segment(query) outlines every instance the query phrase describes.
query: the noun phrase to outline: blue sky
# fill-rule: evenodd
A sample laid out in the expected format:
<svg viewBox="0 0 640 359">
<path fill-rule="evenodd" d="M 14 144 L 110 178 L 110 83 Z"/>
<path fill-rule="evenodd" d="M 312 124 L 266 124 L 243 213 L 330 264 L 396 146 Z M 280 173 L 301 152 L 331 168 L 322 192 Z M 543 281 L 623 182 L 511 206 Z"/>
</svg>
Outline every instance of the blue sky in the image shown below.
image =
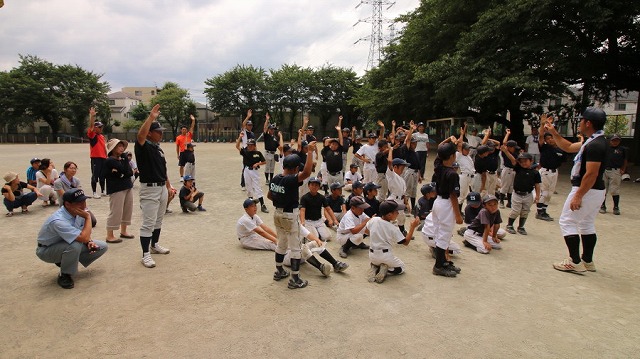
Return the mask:
<svg viewBox="0 0 640 359">
<path fill-rule="evenodd" d="M 193 100 L 204 102 L 204 80 L 228 70 L 237 64 L 249 64 L 267 69 L 278 68 L 284 63 L 315 67 L 328 63 L 353 69 L 359 74 L 364 74 L 370 45 L 365 42 L 353 43 L 371 33 L 371 25 L 364 23 L 353 26 L 358 20 L 371 16 L 371 7 L 364 4 L 356 8 L 360 0 L 173 0 L 5 0 L 5 5 L 0 10 L 0 71 L 9 70 L 18 65 L 18 54 L 35 55 L 57 64 L 76 64 L 87 70 L 102 73 L 114 92 L 125 86 L 160 86 L 167 81 L 173 81 L 190 90 Z M 418 7 L 419 0 L 397 0 L 395 5 L 383 13 L 390 19 Z"/>
</svg>

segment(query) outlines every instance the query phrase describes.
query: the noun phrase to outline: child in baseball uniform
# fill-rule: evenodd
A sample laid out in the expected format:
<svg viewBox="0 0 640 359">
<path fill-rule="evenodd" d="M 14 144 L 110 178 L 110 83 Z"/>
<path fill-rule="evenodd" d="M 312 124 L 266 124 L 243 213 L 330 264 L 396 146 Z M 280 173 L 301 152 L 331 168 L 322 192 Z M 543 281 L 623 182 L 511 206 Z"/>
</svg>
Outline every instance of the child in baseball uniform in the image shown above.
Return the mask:
<svg viewBox="0 0 640 359">
<path fill-rule="evenodd" d="M 319 238 L 308 231 L 305 227 L 301 226 L 300 230 L 300 234 L 303 238 L 303 242 L 301 254 L 301 263 L 308 263 L 317 269 L 326 277 L 330 277 L 331 266 L 335 272 L 337 273 L 345 271 L 349 266 L 347 263 L 336 260 L 327 249 L 325 244 Z M 288 251 L 284 259 L 283 264 L 286 266 L 290 266 L 290 251 Z M 329 262 L 330 266 L 320 262 L 316 256 L 317 255 Z"/>
<path fill-rule="evenodd" d="M 433 214 L 429 213 L 423 222 L 422 228 L 420 231 L 422 235 L 423 239 L 428 246 L 431 254 L 434 259 L 436 258 L 435 247 L 436 249 L 435 234 L 433 220 Z M 457 255 L 461 253 L 461 246 L 452 240 L 449 244 L 449 248 L 445 253 L 445 257 L 446 261 L 454 265 L 451 259 L 451 255 Z"/>
<path fill-rule="evenodd" d="M 421 224 L 423 224 L 425 219 L 429 215 L 431 211 L 433 206 L 433 202 L 437 196 L 436 191 L 436 183 L 431 182 L 422 186 L 420 190 L 422 194 L 422 197 L 418 199 L 417 204 L 416 212 L 416 216 L 421 220 Z M 419 231 L 423 226 L 418 226 Z"/>
<path fill-rule="evenodd" d="M 359 166 L 356 164 L 351 164 L 350 166 L 350 170 L 346 173 L 344 177 L 344 181 L 345 185 L 344 190 L 349 191 L 353 190 L 352 189 L 352 184 L 355 182 L 361 182 L 363 181 L 363 177 L 358 170 Z"/>
<path fill-rule="evenodd" d="M 532 205 L 539 202 L 540 192 L 541 175 L 535 168 L 531 168 L 533 161 L 533 156 L 528 153 L 521 153 L 518 157 L 517 162 L 512 154 L 508 151 L 506 146 L 502 146 L 502 150 L 507 156 L 514 166 L 515 175 L 513 183 L 512 203 L 511 210 L 506 228 L 507 232 L 515 235 L 516 231 L 513 226 L 516 218 L 520 217 L 517 232 L 522 235 L 528 235 L 524 227 L 526 221 Z M 535 200 L 532 192 L 535 188 Z"/>
<path fill-rule="evenodd" d="M 377 199 L 378 189 L 381 187 L 373 182 L 369 182 L 364 185 L 364 198 L 366 203 L 371 206 L 365 209 L 364 213 L 371 217 L 378 214 L 379 204 L 381 203 Z"/>
<path fill-rule="evenodd" d="M 276 232 L 265 224 L 257 214 L 257 204 L 260 200 L 248 198 L 244 200 L 243 205 L 245 213 L 237 222 L 236 227 L 237 236 L 241 246 L 247 249 L 268 250 L 275 251 L 277 244 L 277 236 Z"/>
<path fill-rule="evenodd" d="M 342 188 L 344 187 L 341 183 L 335 182 L 337 183 L 331 183 L 329 187 L 331 192 L 326 198 L 335 218 L 336 218 L 339 222 L 346 212 L 347 212 L 344 198 L 342 195 Z"/>
<path fill-rule="evenodd" d="M 269 213 L 265 204 L 264 204 L 262 187 L 260 182 L 259 167 L 266 164 L 266 160 L 260 151 L 257 150 L 255 139 L 248 139 L 246 143 L 246 148 L 241 148 L 241 142 L 244 136 L 242 131 L 236 142 L 236 147 L 243 159 L 243 163 L 244 167 L 243 176 L 248 198 L 257 198 L 261 205 L 261 211 L 264 213 Z"/>
<path fill-rule="evenodd" d="M 506 232 L 500 229 L 500 223 L 502 223 L 501 215 L 499 210 L 498 199 L 492 195 L 488 195 L 483 198 L 483 207 L 467 228 L 464 234 L 463 244 L 468 247 L 475 249 L 479 253 L 487 254 L 493 249 L 501 249 L 501 245 L 500 240 L 506 236 Z"/>
<path fill-rule="evenodd" d="M 180 152 L 179 158 L 180 156 L 179 162 L 184 168 L 184 175 L 190 175 L 195 178 L 196 177 L 195 164 L 195 155 L 194 148 L 196 145 L 192 143 L 187 143 L 185 147 L 184 151 Z"/>
<path fill-rule="evenodd" d="M 364 214 L 364 210 L 369 207 L 364 198 L 357 196 L 359 197 L 353 197 L 350 202 L 351 208 L 342 218 L 338 227 L 336 238 L 341 247 L 339 254 L 341 258 L 347 258 L 351 248 L 357 247 L 363 249 L 369 249 L 369 246 L 363 243 L 364 235 L 368 232 L 365 227 L 370 218 L 370 217 Z"/>
<path fill-rule="evenodd" d="M 406 184 L 402 175 L 405 168 L 409 163 L 400 158 L 392 158 L 392 151 L 389 151 L 388 156 L 388 163 L 386 172 L 389 194 L 387 199 L 394 200 L 398 204 L 406 207 L 408 203 L 407 199 L 405 196 L 406 188 Z M 404 224 L 405 222 L 405 214 L 404 211 L 397 217 L 397 224 L 401 232 L 404 234 L 406 233 Z"/>
<path fill-rule="evenodd" d="M 364 195 L 364 183 L 360 182 L 361 181 L 357 181 L 352 184 L 352 192 L 346 200 L 345 207 L 346 205 L 346 210 L 349 210 L 350 208 L 349 202 L 352 198 L 356 196 L 359 196 L 363 197 Z"/>
<path fill-rule="evenodd" d="M 482 201 L 480 193 L 476 192 L 470 192 L 467 196 L 466 201 L 467 199 L 467 205 L 464 210 L 464 223 L 468 226 L 478 214 L 482 208 Z M 457 232 L 460 236 L 464 236 L 464 232 L 466 231 L 467 227 L 463 226 Z"/>
<path fill-rule="evenodd" d="M 190 175 L 185 175 L 183 178 L 183 185 L 179 192 L 179 196 L 181 208 L 184 213 L 194 212 L 195 210 L 202 211 L 207 211 L 202 205 L 204 198 L 204 192 L 199 191 L 195 186 L 195 178 Z"/>
<path fill-rule="evenodd" d="M 456 267 L 446 260 L 446 253 L 449 248 L 453 231 L 455 224 L 462 224 L 463 220 L 458 203 L 458 198 L 460 190 L 459 186 L 459 177 L 456 171 L 452 167 L 455 160 L 456 147 L 450 143 L 446 143 L 439 146 L 437 151 L 439 162 L 434 171 L 434 176 L 436 184 L 436 191 L 438 196 L 435 201 L 433 206 L 432 215 L 434 227 L 434 235 L 436 246 L 435 250 L 436 258 L 435 264 L 432 271 L 434 275 L 438 275 L 448 277 L 454 277 L 460 272 L 460 268 Z"/>
<path fill-rule="evenodd" d="M 308 182 L 309 192 L 300 198 L 300 207 L 299 212 L 301 225 L 314 235 L 325 241 L 331 240 L 331 233 L 323 218 L 323 211 L 328 222 L 331 226 L 339 224 L 330 207 L 326 198 L 318 192 L 321 185 L 321 180 L 316 177 L 311 177 Z"/>
<path fill-rule="evenodd" d="M 400 211 L 404 211 L 405 206 L 391 200 L 386 200 L 380 204 L 379 212 L 381 217 L 375 217 L 367 222 L 366 227 L 370 234 L 370 241 L 369 258 L 371 263 L 371 267 L 368 280 L 371 282 L 382 283 L 385 279 L 388 272 L 392 274 L 398 275 L 403 273 L 405 268 L 404 263 L 399 258 L 394 255 L 392 248 L 394 244 L 402 244 L 406 246 L 410 243 L 415 229 L 420 221 L 418 217 L 414 218 L 406 235 L 400 232 L 398 228 L 393 223 L 399 215 Z"/>
</svg>

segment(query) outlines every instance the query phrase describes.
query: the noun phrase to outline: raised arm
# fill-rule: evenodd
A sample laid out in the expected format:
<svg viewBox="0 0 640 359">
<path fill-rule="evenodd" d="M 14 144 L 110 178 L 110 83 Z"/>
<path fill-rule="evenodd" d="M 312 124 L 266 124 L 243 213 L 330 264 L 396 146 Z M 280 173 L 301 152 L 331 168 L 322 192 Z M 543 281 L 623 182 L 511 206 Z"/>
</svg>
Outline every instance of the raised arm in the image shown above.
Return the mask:
<svg viewBox="0 0 640 359">
<path fill-rule="evenodd" d="M 145 142 L 150 129 L 151 124 L 159 117 L 160 113 L 160 104 L 156 104 L 151 110 L 149 116 L 141 126 L 138 132 L 137 137 L 137 142 L 142 146 Z"/>
<path fill-rule="evenodd" d="M 311 152 L 316 150 L 316 141 L 312 141 L 312 142 L 308 144 L 308 150 L 309 152 L 306 159 L 305 165 L 302 172 L 299 172 L 297 176 L 298 177 L 298 181 L 302 181 L 310 176 L 311 172 L 312 172 L 313 162 L 313 157 L 311 154 Z"/>
<path fill-rule="evenodd" d="M 241 131 L 236 141 L 235 146 L 238 151 L 240 151 L 241 147 L 240 144 L 244 136 L 244 132 Z"/>
<path fill-rule="evenodd" d="M 481 144 L 486 144 L 488 141 L 491 134 L 491 130 L 492 129 L 488 128 L 483 131 L 484 135 L 483 140 L 482 138 Z"/>
<path fill-rule="evenodd" d="M 242 123 L 242 129 L 245 130 L 246 130 L 246 124 L 250 119 L 252 116 L 252 109 L 248 109 L 247 114 L 245 118 Z"/>
<path fill-rule="evenodd" d="M 559 134 L 553 125 L 553 124 L 547 121 L 547 122 L 544 126 L 545 130 L 550 133 L 553 137 L 556 143 L 560 149 L 568 153 L 577 153 L 582 145 L 582 141 L 574 143 L 570 142 Z"/>
<path fill-rule="evenodd" d="M 343 117 L 341 114 L 338 119 L 338 124 L 336 127 L 336 129 L 338 133 L 338 138 L 340 147 L 342 148 L 344 143 L 343 141 L 344 139 L 342 133 L 342 123 Z M 346 151 L 344 148 L 343 151 Z"/>
<path fill-rule="evenodd" d="M 189 131 L 193 136 L 193 134 L 195 127 L 195 123 L 196 119 L 195 118 L 191 113 L 190 117 L 191 121 Z"/>
<path fill-rule="evenodd" d="M 266 112 L 265 117 L 265 122 L 263 128 L 263 133 L 266 133 L 268 129 L 268 127 L 270 123 L 270 116 L 268 112 Z"/>
<path fill-rule="evenodd" d="M 508 146 L 507 148 L 506 144 L 500 147 L 500 149 L 509 159 L 512 165 L 515 165 L 517 161 L 516 160 L 514 156 L 508 151 Z"/>
<path fill-rule="evenodd" d="M 384 139 L 384 133 L 385 127 L 383 122 L 379 120 L 378 119 L 377 123 L 380 128 L 379 132 L 379 136 L 378 139 L 380 140 Z"/>
<path fill-rule="evenodd" d="M 457 146 L 457 148 L 458 152 L 462 152 L 462 148 L 464 141 L 464 139 L 466 132 L 467 127 L 466 122 L 463 127 L 460 128 L 460 135 L 458 139 Z"/>
<path fill-rule="evenodd" d="M 507 142 L 509 138 L 511 133 L 510 129 L 507 128 L 505 131 L 506 134 L 503 139 L 502 144 L 502 145 L 506 145 Z"/>
<path fill-rule="evenodd" d="M 94 107 L 91 107 L 89 111 L 90 122 L 89 123 L 89 130 L 92 131 L 94 130 L 94 127 L 96 115 L 96 111 Z"/>
</svg>

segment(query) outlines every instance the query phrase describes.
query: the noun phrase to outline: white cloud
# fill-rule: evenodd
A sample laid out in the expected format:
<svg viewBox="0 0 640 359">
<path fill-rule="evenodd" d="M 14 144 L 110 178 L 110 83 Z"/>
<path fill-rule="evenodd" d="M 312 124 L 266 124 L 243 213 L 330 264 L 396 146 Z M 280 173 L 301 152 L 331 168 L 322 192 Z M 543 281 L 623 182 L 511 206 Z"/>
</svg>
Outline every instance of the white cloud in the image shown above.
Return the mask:
<svg viewBox="0 0 640 359">
<path fill-rule="evenodd" d="M 103 79 L 111 84 L 114 91 L 124 86 L 160 86 L 168 80 L 190 89 L 195 100 L 204 101 L 202 94 L 205 79 L 228 70 L 239 63 L 267 68 L 278 68 L 285 63 L 316 67 L 329 63 L 339 66 L 349 67 L 362 74 L 366 66 L 369 48 L 367 43 L 353 44 L 356 40 L 369 34 L 371 27 L 366 22 L 353 27 L 356 22 L 371 15 L 371 7 L 363 5 L 356 9 L 357 1 L 331 0 L 155 0 L 5 0 L 5 5 L 0 11 L 0 71 L 8 70 L 18 64 L 18 54 L 38 56 L 48 61 L 59 64 L 71 63 L 104 75 Z M 389 19 L 418 7 L 419 0 L 397 0 L 395 6 L 384 12 Z"/>
</svg>

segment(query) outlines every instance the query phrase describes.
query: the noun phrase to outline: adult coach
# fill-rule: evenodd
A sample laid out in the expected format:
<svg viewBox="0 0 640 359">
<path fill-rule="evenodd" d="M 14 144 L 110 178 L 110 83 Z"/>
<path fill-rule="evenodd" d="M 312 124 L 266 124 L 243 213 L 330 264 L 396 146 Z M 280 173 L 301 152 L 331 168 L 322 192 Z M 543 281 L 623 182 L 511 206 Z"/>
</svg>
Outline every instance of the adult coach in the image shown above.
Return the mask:
<svg viewBox="0 0 640 359">
<path fill-rule="evenodd" d="M 414 132 L 411 134 L 412 138 L 416 140 L 416 146 L 415 151 L 418 157 L 419 165 L 420 178 L 424 178 L 424 175 L 426 166 L 426 162 L 428 155 L 428 151 L 429 137 L 427 133 L 425 133 L 426 126 L 423 122 L 419 122 L 417 125 L 418 132 Z"/>
<path fill-rule="evenodd" d="M 193 133 L 195 125 L 195 117 L 192 115 L 190 115 L 191 122 L 190 127 L 188 131 L 186 126 L 181 126 L 181 134 L 176 137 L 175 141 L 176 147 L 176 151 L 179 163 L 179 173 L 181 178 L 180 182 L 182 182 L 182 178 L 184 175 L 184 168 L 186 163 L 181 162 L 180 154 L 186 149 L 186 144 L 192 143 Z"/>
<path fill-rule="evenodd" d="M 276 228 L 278 243 L 275 253 L 276 271 L 273 277 L 276 281 L 286 278 L 289 274 L 283 267 L 283 263 L 286 252 L 290 249 L 292 277 L 288 284 L 289 289 L 305 288 L 309 283 L 299 277 L 299 269 L 301 261 L 302 241 L 300 233 L 298 188 L 311 173 L 313 162 L 312 156 L 308 155 L 303 169 L 299 173 L 300 165 L 300 159 L 298 155 L 293 154 L 283 158 L 283 170 L 282 174 L 277 175 L 271 180 L 267 197 L 272 200 L 275 208 L 274 221 Z M 316 152 L 316 141 L 308 144 L 309 151 Z"/>
<path fill-rule="evenodd" d="M 97 199 L 102 197 L 97 191 L 97 184 L 99 181 L 102 195 L 105 195 L 106 188 L 105 183 L 105 179 L 102 175 L 103 167 L 107 157 L 105 137 L 102 133 L 103 129 L 103 125 L 100 121 L 95 121 L 96 111 L 94 107 L 91 107 L 89 112 L 90 116 L 90 123 L 87 131 L 87 135 L 89 139 L 90 149 L 91 169 L 92 173 L 91 182 L 93 197 Z"/>
<path fill-rule="evenodd" d="M 36 254 L 43 262 L 54 263 L 61 269 L 57 282 L 62 288 L 69 289 L 74 288 L 74 282 L 71 276 L 78 272 L 78 262 L 87 267 L 106 252 L 108 247 L 105 242 L 91 240 L 92 227 L 91 214 L 86 209 L 86 199 L 90 198 L 86 197 L 82 189 L 75 188 L 65 192 L 62 198 L 63 205 L 44 222 L 37 237 L 37 245 Z"/>
<path fill-rule="evenodd" d="M 140 207 L 142 211 L 142 223 L 140 231 L 140 241 L 143 253 L 142 264 L 148 268 L 153 268 L 156 264 L 150 254 L 167 254 L 171 251 L 158 244 L 163 219 L 167 205 L 169 190 L 175 194 L 176 190 L 172 187 L 168 178 L 165 155 L 159 145 L 164 128 L 156 120 L 160 114 L 160 105 L 156 104 L 152 109 L 148 117 L 142 125 L 139 130 L 134 148 L 140 174 Z"/>
<path fill-rule="evenodd" d="M 566 200 L 559 221 L 560 227 L 571 257 L 553 265 L 554 268 L 561 271 L 582 272 L 596 270 L 593 260 L 593 254 L 597 239 L 594 222 L 605 195 L 605 187 L 603 179 L 604 168 L 603 163 L 606 157 L 607 145 L 603 130 L 606 120 L 606 115 L 603 110 L 588 106 L 583 113 L 579 125 L 579 131 L 587 140 L 583 142 L 572 143 L 562 137 L 553 126 L 551 117 L 547 118 L 545 129 L 551 134 L 559 148 L 568 153 L 577 153 L 571 173 L 571 180 L 572 188 Z M 580 256 L 580 245 L 581 239 L 583 248 L 582 256 Z"/>
</svg>

